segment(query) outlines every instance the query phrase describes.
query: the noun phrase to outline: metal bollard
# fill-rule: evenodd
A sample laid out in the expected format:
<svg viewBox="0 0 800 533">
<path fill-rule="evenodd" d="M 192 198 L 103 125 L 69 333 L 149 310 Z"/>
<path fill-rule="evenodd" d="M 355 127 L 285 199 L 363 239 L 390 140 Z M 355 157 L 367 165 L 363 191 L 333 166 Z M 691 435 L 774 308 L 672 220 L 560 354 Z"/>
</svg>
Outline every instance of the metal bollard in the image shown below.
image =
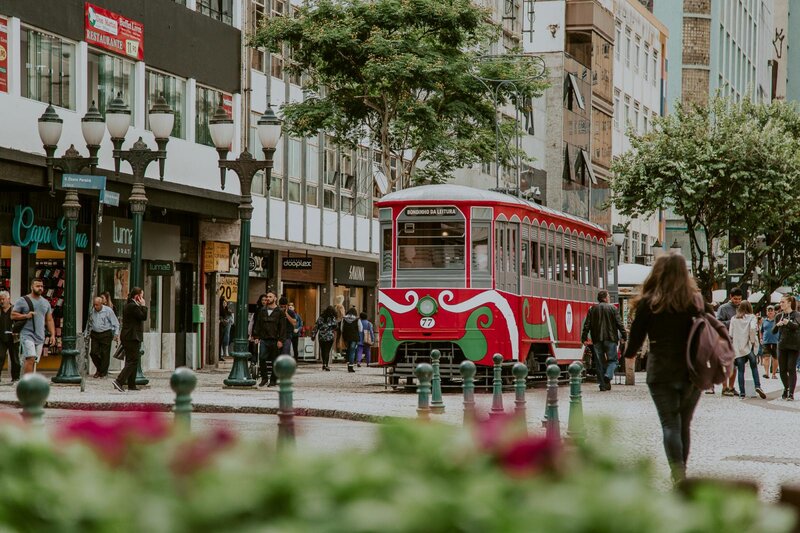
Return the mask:
<svg viewBox="0 0 800 533">
<path fill-rule="evenodd" d="M 430 352 L 433 370 L 431 398 L 431 412 L 435 414 L 440 414 L 445 412 L 445 406 L 443 402 L 442 394 L 440 368 L 439 360 L 441 356 L 441 351 L 435 349 Z"/>
<path fill-rule="evenodd" d="M 518 362 L 512 367 L 512 373 L 514 377 L 515 395 L 515 408 L 514 413 L 523 422 L 523 426 L 527 431 L 526 412 L 526 380 L 528 373 L 528 368 L 524 363 Z"/>
<path fill-rule="evenodd" d="M 548 438 L 560 439 L 560 431 L 558 407 L 558 377 L 560 373 L 559 367 L 555 364 L 550 364 L 547 369 L 547 398 L 544 425 L 546 429 L 546 434 Z"/>
<path fill-rule="evenodd" d="M 568 369 L 570 376 L 570 403 L 567 432 L 570 438 L 577 441 L 582 441 L 585 437 L 585 429 L 582 405 L 582 395 L 581 390 L 583 365 L 580 361 L 575 361 L 570 365 Z"/>
<path fill-rule="evenodd" d="M 493 384 L 492 405 L 489 416 L 494 417 L 505 414 L 504 413 L 502 391 L 502 368 L 503 356 L 498 353 L 493 356 L 494 369 L 493 367 Z"/>
<path fill-rule="evenodd" d="M 173 373 L 170 379 L 170 384 L 171 388 L 176 394 L 174 410 L 175 423 L 184 429 L 189 430 L 191 427 L 192 402 L 191 395 L 195 388 L 197 383 L 197 378 L 194 372 L 187 367 L 179 367 Z"/>
<path fill-rule="evenodd" d="M 39 428 L 43 428 L 44 424 L 43 419 L 44 409 L 50 390 L 50 386 L 48 380 L 40 374 L 36 373 L 31 373 L 23 375 L 16 388 L 16 394 L 22 408 L 22 416 L 32 427 Z"/>
<path fill-rule="evenodd" d="M 278 426 L 278 448 L 285 448 L 293 446 L 295 441 L 295 433 L 292 378 L 296 370 L 296 363 L 293 357 L 286 355 L 281 355 L 275 360 L 274 369 L 277 379 L 279 391 Z"/>
<path fill-rule="evenodd" d="M 418 418 L 422 420 L 430 420 L 430 399 L 431 381 L 433 374 L 433 369 L 431 365 L 426 363 L 418 364 L 414 372 L 418 382 L 417 390 L 418 396 L 418 409 L 417 407 Z"/>
<path fill-rule="evenodd" d="M 474 377 L 476 373 L 476 365 L 471 360 L 466 360 L 461 363 L 459 368 L 463 381 L 463 396 L 464 414 L 463 421 L 465 425 L 475 421 L 476 419 L 476 413 L 474 395 Z"/>
<path fill-rule="evenodd" d="M 549 369 L 549 366 L 557 364 L 557 360 L 556 358 L 551 356 L 552 357 L 548 357 L 545 362 L 547 368 L 548 367 Z"/>
</svg>

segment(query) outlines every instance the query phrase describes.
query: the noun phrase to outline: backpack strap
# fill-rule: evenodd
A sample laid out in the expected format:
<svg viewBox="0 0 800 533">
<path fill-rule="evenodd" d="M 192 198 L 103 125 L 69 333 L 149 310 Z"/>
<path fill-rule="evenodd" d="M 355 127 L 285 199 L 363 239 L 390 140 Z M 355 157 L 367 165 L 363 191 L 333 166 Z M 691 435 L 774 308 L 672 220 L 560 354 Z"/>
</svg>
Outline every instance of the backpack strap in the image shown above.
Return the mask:
<svg viewBox="0 0 800 533">
<path fill-rule="evenodd" d="M 29 312 L 33 312 L 34 310 L 34 306 L 32 301 L 29 296 L 26 295 L 23 297 L 28 305 L 29 311 Z"/>
</svg>

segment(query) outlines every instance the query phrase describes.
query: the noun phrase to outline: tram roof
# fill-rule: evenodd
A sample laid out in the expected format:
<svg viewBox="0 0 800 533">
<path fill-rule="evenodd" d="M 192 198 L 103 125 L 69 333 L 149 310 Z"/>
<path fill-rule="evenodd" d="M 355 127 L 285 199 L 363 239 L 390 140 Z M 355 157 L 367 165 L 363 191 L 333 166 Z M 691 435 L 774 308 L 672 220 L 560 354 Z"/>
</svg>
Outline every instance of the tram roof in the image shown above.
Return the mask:
<svg viewBox="0 0 800 533">
<path fill-rule="evenodd" d="M 379 203 L 390 202 L 433 201 L 463 201 L 481 203 L 495 203 L 499 202 L 526 207 L 545 214 L 577 222 L 590 227 L 602 233 L 608 233 L 604 228 L 581 217 L 575 216 L 510 195 L 494 191 L 479 189 L 462 185 L 448 184 L 429 185 L 417 186 L 390 193 L 380 198 Z"/>
</svg>

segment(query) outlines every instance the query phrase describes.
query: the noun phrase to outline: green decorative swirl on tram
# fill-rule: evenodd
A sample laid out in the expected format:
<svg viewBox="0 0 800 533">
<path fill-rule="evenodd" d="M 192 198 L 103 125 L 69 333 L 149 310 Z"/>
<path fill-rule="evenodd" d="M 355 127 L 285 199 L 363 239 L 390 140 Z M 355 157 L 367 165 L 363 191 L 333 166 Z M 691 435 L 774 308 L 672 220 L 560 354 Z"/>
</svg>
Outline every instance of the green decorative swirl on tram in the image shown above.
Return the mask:
<svg viewBox="0 0 800 533">
<path fill-rule="evenodd" d="M 530 301 L 525 298 L 523 305 L 523 326 L 526 334 L 529 338 L 538 340 L 545 339 L 550 339 L 547 323 L 543 322 L 539 324 L 533 324 L 528 322 L 528 317 L 530 305 Z M 558 334 L 555 317 L 551 315 L 549 315 L 550 326 L 554 336 L 554 340 L 558 341 Z"/>
<path fill-rule="evenodd" d="M 476 361 L 482 360 L 486 356 L 488 348 L 488 342 L 485 333 L 481 330 L 491 327 L 493 320 L 493 316 L 489 307 L 484 306 L 474 310 L 467 320 L 464 335 L 459 339 L 455 341 L 459 346 L 464 354 L 469 360 Z"/>
<path fill-rule="evenodd" d="M 380 341 L 381 357 L 385 362 L 391 362 L 395 359 L 396 353 L 400 343 L 394 336 L 394 326 L 392 318 L 388 310 L 383 306 L 379 311 L 379 318 L 383 318 L 383 322 L 381 326 L 383 329 Z"/>
</svg>

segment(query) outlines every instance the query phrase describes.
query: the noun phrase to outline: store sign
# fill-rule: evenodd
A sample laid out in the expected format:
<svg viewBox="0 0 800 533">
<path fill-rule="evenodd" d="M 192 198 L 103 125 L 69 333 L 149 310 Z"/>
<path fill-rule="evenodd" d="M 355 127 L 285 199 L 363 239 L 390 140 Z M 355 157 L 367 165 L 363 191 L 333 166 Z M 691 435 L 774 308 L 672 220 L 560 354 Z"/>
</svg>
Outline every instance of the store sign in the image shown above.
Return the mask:
<svg viewBox="0 0 800 533">
<path fill-rule="evenodd" d="M 228 243 L 212 241 L 204 241 L 203 272 L 227 272 L 230 268 L 230 246 Z"/>
<path fill-rule="evenodd" d="M 8 44 L 8 21 L 5 17 L 0 17 L 0 92 L 8 93 L 8 57 L 9 53 Z"/>
<path fill-rule="evenodd" d="M 148 276 L 172 276 L 174 273 L 174 263 L 171 261 L 147 261 L 146 272 Z"/>
<path fill-rule="evenodd" d="M 334 284 L 340 285 L 357 286 L 364 286 L 371 287 L 376 285 L 377 281 L 377 265 L 373 263 L 354 261 L 336 258 L 334 261 Z"/>
<path fill-rule="evenodd" d="M 134 21 L 118 14 L 87 2 L 85 6 L 85 39 L 87 43 L 140 61 L 144 59 L 143 47 L 144 27 L 140 22 Z"/>
<path fill-rule="evenodd" d="M 272 257 L 272 252 L 265 250 L 250 250 L 248 265 L 249 267 L 249 277 L 269 278 L 271 269 Z M 238 274 L 240 261 L 239 246 L 230 246 L 230 269 L 227 271 L 231 274 Z"/>
<path fill-rule="evenodd" d="M 455 216 L 460 214 L 457 208 L 453 206 L 423 206 L 421 207 L 410 207 L 405 209 L 404 214 L 410 217 L 429 217 L 436 216 L 440 217 L 447 216 Z"/>
<path fill-rule="evenodd" d="M 142 258 L 146 260 L 159 260 L 180 261 L 180 230 L 178 226 L 148 222 L 143 222 L 142 253 Z M 99 256 L 106 257 L 130 258 L 132 254 L 133 234 L 133 220 L 114 217 L 103 217 L 101 236 L 99 250 Z"/>
<path fill-rule="evenodd" d="M 235 276 L 220 276 L 219 296 L 223 296 L 228 301 L 236 302 L 238 294 L 238 278 Z"/>
<path fill-rule="evenodd" d="M 311 270 L 313 267 L 313 259 L 310 257 L 286 257 L 282 259 L 282 269 L 287 270 Z"/>
<path fill-rule="evenodd" d="M 54 227 L 34 224 L 35 220 L 33 209 L 29 206 L 16 205 L 15 214 L 12 224 L 12 239 L 15 244 L 23 248 L 27 248 L 30 254 L 36 253 L 41 245 L 48 245 L 55 250 L 64 251 L 66 247 L 66 222 L 64 217 L 59 218 Z M 86 249 L 88 245 L 88 235 L 84 233 L 76 233 L 76 249 Z"/>
</svg>

